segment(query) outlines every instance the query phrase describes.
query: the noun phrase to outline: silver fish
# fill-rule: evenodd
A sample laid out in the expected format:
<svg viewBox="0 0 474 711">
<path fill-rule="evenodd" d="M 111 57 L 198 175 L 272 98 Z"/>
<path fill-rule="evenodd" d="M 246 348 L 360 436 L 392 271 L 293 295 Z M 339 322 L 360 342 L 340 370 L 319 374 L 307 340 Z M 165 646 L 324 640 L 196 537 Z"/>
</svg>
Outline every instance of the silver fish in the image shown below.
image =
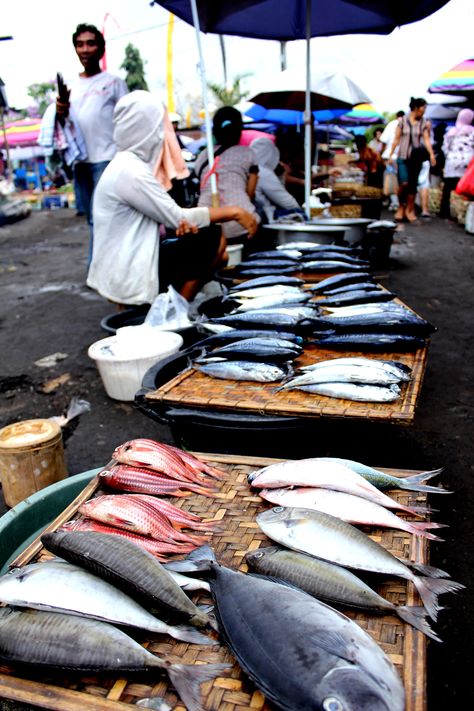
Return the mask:
<svg viewBox="0 0 474 711">
<path fill-rule="evenodd" d="M 397 375 L 382 368 L 377 367 L 368 361 L 368 365 L 363 366 L 357 365 L 335 365 L 331 367 L 327 367 L 308 370 L 303 374 L 297 376 L 280 387 L 279 390 L 296 388 L 303 385 L 310 385 L 320 383 L 350 383 L 374 385 L 381 385 L 385 386 L 399 383 L 401 378 Z"/>
<path fill-rule="evenodd" d="M 346 616 L 300 590 L 255 575 L 247 575 L 214 565 L 210 583 L 221 629 L 229 646 L 244 670 L 271 701 L 285 711 L 303 711 L 309 709 L 342 709 L 348 711 L 403 711 L 405 704 L 403 684 L 395 668 L 382 650 L 364 630 Z"/>
<path fill-rule="evenodd" d="M 123 537 L 90 531 L 55 531 L 43 534 L 41 540 L 46 549 L 73 564 L 85 569 L 112 584 L 142 604 L 155 608 L 165 608 L 186 617 L 193 626 L 203 627 L 210 623 L 208 616 L 193 603 L 182 591 L 182 586 L 151 553 Z M 191 585 L 191 579 L 186 579 L 186 585 Z"/>
<path fill-rule="evenodd" d="M 320 512 L 305 509 L 276 507 L 257 515 L 256 520 L 263 532 L 274 541 L 288 547 L 349 568 L 369 571 L 381 574 L 400 577 L 414 584 L 430 617 L 436 621 L 439 609 L 438 596 L 444 593 L 462 590 L 464 586 L 451 580 L 441 579 L 448 575 L 443 571 L 429 566 L 408 562 L 404 563 L 357 528 L 333 516 Z M 413 570 L 423 575 L 417 576 Z"/>
<path fill-rule="evenodd" d="M 370 483 L 381 490 L 398 488 L 406 490 L 430 493 L 437 493 L 448 494 L 453 492 L 440 487 L 427 485 L 422 483 L 440 474 L 444 470 L 440 469 L 426 471 L 406 477 L 398 477 L 391 475 L 369 466 L 352 460 L 336 458 L 318 458 L 323 462 L 331 462 L 343 465 L 363 477 Z"/>
<path fill-rule="evenodd" d="M 80 568 L 65 561 L 52 560 L 11 570 L 0 578 L 0 600 L 7 604 L 42 610 L 63 612 L 74 615 L 79 615 L 117 624 L 126 625 L 172 636 L 185 641 L 208 644 L 214 641 L 192 628 L 185 626 L 171 626 L 156 618 L 127 595 L 108 583 Z"/>
<path fill-rule="evenodd" d="M 287 369 L 268 363 L 244 361 L 227 361 L 222 361 L 192 366 L 209 376 L 222 379 L 262 382 L 275 382 L 282 379 L 287 373 Z"/>
<path fill-rule="evenodd" d="M 401 530 L 433 540 L 443 540 L 429 531 L 429 530 L 443 528 L 443 524 L 431 522 L 411 522 L 399 517 L 379 504 L 358 496 L 344 492 L 314 487 L 297 487 L 293 488 L 263 489 L 259 492 L 261 497 L 278 506 L 306 508 L 326 513 L 353 524 L 367 525 Z"/>
<path fill-rule="evenodd" d="M 308 371 L 319 370 L 323 368 L 346 365 L 351 366 L 370 366 L 383 369 L 387 372 L 392 374 L 397 378 L 399 382 L 408 382 L 411 378 L 411 369 L 407 366 L 396 361 L 392 361 L 377 359 L 378 360 L 361 357 L 346 357 L 342 358 L 336 358 L 328 360 L 320 361 L 314 363 L 306 366 L 302 366 L 299 370 Z"/>
<path fill-rule="evenodd" d="M 149 652 L 125 633 L 106 623 L 59 613 L 42 612 L 33 610 L 21 611 L 4 608 L 0 610 L 0 658 L 2 663 L 28 665 L 37 670 L 59 669 L 67 671 L 74 670 L 86 673 L 104 672 L 108 674 L 115 671 L 126 673 L 162 670 L 167 673 L 188 711 L 202 711 L 199 688 L 201 683 L 217 676 L 228 665 L 216 664 L 192 665 L 174 664 Z"/>
<path fill-rule="evenodd" d="M 240 300 L 241 302 L 236 311 L 241 312 L 270 308 L 274 306 L 279 307 L 288 304 L 307 302 L 310 298 L 310 294 L 306 294 L 300 291 L 298 294 L 282 292 L 278 294 L 266 295 L 255 298 Z"/>
<path fill-rule="evenodd" d="M 341 382 L 330 382 L 296 386 L 294 387 L 308 393 L 321 395 L 323 396 L 363 402 L 392 402 L 400 398 L 400 390 L 397 385 L 391 385 L 387 387 L 375 385 L 358 384 L 350 382 L 345 383 Z"/>
<path fill-rule="evenodd" d="M 355 575 L 345 568 L 297 551 L 269 546 L 245 554 L 246 561 L 251 568 L 261 574 L 276 579 L 280 579 L 295 585 L 309 594 L 330 604 L 340 605 L 377 613 L 396 614 L 403 620 L 436 641 L 441 641 L 430 627 L 425 618 L 426 612 L 422 607 L 398 606 L 382 597 Z"/>
</svg>

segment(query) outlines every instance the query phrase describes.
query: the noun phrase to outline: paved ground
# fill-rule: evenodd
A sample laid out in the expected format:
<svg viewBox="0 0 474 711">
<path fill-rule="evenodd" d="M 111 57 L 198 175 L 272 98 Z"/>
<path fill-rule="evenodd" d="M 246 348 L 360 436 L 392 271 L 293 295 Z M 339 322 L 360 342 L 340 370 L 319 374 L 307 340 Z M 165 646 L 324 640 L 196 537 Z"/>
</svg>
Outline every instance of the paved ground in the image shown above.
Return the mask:
<svg viewBox="0 0 474 711">
<path fill-rule="evenodd" d="M 411 226 L 398 234 L 392 252 L 393 261 L 383 283 L 398 293 L 404 301 L 440 328 L 433 338 L 425 381 L 414 425 L 408 428 L 372 425 L 315 425 L 313 437 L 275 444 L 266 454 L 284 456 L 329 454 L 357 459 L 373 465 L 415 469 L 445 468 L 441 481 L 456 493 L 430 502 L 441 510 L 436 519 L 450 524 L 444 535 L 445 542 L 431 546 L 432 563 L 444 568 L 468 588 L 461 594 L 444 598 L 448 608 L 441 613 L 436 627 L 444 643 L 429 643 L 429 711 L 454 708 L 456 703 L 468 709 L 474 701 L 473 687 L 468 670 L 472 664 L 473 580 L 472 557 L 473 533 L 473 397 L 472 320 L 474 293 L 472 289 L 474 238 L 457 225 L 434 219 L 429 223 Z M 91 404 L 91 412 L 80 417 L 65 432 L 67 465 L 71 475 L 105 464 L 117 443 L 138 436 L 173 441 L 169 429 L 151 420 L 128 404 L 110 400 L 105 394 L 94 364 L 87 358 L 87 346 L 105 335 L 100 329 L 100 319 L 115 309 L 85 287 L 87 229 L 82 221 L 67 209 L 48 212 L 36 212 L 22 222 L 0 229 L 0 349 L 2 365 L 0 375 L 0 426 L 22 419 L 63 414 L 73 396 L 85 397 Z M 40 368 L 34 362 L 57 351 L 68 356 L 52 368 Z M 44 386 L 61 375 L 65 381 L 47 394 Z M 250 454 L 246 441 L 242 440 L 240 454 Z"/>
</svg>

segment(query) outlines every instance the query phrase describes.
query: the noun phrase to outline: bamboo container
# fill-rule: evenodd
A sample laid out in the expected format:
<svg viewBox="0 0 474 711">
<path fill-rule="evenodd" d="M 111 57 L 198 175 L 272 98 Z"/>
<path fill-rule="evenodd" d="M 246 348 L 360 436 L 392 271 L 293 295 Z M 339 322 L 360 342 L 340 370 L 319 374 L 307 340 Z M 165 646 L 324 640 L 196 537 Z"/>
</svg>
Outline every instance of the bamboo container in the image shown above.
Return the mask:
<svg viewBox="0 0 474 711">
<path fill-rule="evenodd" d="M 8 506 L 12 507 L 30 495 L 49 485 L 66 478 L 68 474 L 65 463 L 61 428 L 53 421 L 46 419 L 33 419 L 11 424 L 0 430 L 0 474 L 5 502 Z"/>
</svg>

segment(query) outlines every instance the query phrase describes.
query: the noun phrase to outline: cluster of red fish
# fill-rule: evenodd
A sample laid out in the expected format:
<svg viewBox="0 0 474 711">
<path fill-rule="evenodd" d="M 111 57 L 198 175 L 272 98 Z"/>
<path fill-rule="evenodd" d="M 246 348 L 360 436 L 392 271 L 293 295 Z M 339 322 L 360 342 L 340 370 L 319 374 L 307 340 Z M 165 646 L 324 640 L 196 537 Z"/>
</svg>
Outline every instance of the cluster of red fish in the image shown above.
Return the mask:
<svg viewBox="0 0 474 711">
<path fill-rule="evenodd" d="M 206 539 L 183 529 L 204 532 L 215 530 L 212 522 L 203 522 L 199 516 L 183 510 L 163 499 L 158 495 L 186 496 L 191 492 L 212 496 L 215 491 L 215 485 L 210 479 L 222 479 L 224 473 L 187 452 L 149 439 L 137 439 L 125 443 L 115 449 L 112 457 L 117 464 L 101 472 L 99 476 L 105 486 L 126 493 L 98 496 L 82 504 L 79 511 L 84 517 L 64 525 L 69 530 L 86 530 L 119 535 L 133 541 L 160 559 L 170 553 L 187 553 L 204 543 Z"/>
</svg>

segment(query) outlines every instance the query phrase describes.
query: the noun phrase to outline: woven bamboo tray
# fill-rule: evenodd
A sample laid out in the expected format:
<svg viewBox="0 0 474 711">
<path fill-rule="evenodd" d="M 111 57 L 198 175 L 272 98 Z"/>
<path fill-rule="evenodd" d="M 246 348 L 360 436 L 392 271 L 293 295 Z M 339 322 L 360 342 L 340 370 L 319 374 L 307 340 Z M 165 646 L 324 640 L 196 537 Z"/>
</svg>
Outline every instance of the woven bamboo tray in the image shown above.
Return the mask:
<svg viewBox="0 0 474 711">
<path fill-rule="evenodd" d="M 257 513 L 270 507 L 247 486 L 247 474 L 254 469 L 278 461 L 274 459 L 207 454 L 201 454 L 204 458 L 225 470 L 227 475 L 216 498 L 209 498 L 197 495 L 184 499 L 172 499 L 174 504 L 203 517 L 220 521 L 220 532 L 213 533 L 209 540 L 220 563 L 234 569 L 247 570 L 244 560 L 244 553 L 272 543 L 260 530 L 255 520 Z M 117 711 L 128 708 L 143 697 L 161 696 L 176 710 L 184 710 L 166 676 L 142 681 L 103 675 L 77 678 L 53 677 L 41 680 L 19 675 L 12 669 L 0 666 L 0 696 L 37 707 L 65 711 Z M 229 662 L 234 666 L 221 676 L 201 686 L 204 709 L 223 711 L 242 711 L 246 709 L 269 711 L 272 707 L 242 671 L 226 648 L 192 645 L 166 638 L 150 637 L 145 644 L 149 650 L 184 664 Z M 346 612 L 354 619 L 379 643 L 399 671 L 406 690 L 406 711 L 426 711 L 426 637 L 394 616 L 368 616 L 362 613 Z M 428 545 L 426 540 L 401 531 L 365 529 L 375 540 L 402 559 L 420 563 L 428 563 Z M 420 601 L 413 585 L 402 579 L 388 579 L 374 589 L 398 605 L 418 605 Z M 79 516 L 77 512 L 81 503 L 101 492 L 97 476 L 71 504 L 46 530 L 56 530 L 66 521 Z M 29 545 L 10 566 L 19 566 L 50 557 L 38 538 Z M 425 494 L 396 490 L 391 494 L 405 505 L 426 504 Z M 411 475 L 412 471 L 384 469 L 388 473 L 401 477 Z M 194 597 L 197 603 L 209 604 L 209 597 Z"/>
<path fill-rule="evenodd" d="M 324 349 L 308 344 L 302 355 L 294 361 L 295 367 L 305 366 L 315 362 L 341 357 L 364 357 L 374 360 L 388 359 L 401 361 L 412 369 L 412 381 L 401 385 L 401 397 L 390 403 L 366 403 L 316 395 L 297 390 L 285 390 L 275 393 L 278 383 L 259 383 L 248 381 L 236 381 L 213 378 L 195 369 L 187 369 L 153 392 L 147 393 L 146 398 L 151 401 L 159 401 L 164 404 L 177 407 L 199 407 L 212 410 L 230 410 L 235 413 L 245 411 L 257 414 L 285 415 L 309 418 L 323 417 L 361 419 L 392 422 L 409 425 L 413 423 L 416 407 L 421 390 L 427 361 L 428 345 L 412 353 L 372 353 Z M 406 306 L 399 299 L 395 299 L 396 303 Z"/>
</svg>

